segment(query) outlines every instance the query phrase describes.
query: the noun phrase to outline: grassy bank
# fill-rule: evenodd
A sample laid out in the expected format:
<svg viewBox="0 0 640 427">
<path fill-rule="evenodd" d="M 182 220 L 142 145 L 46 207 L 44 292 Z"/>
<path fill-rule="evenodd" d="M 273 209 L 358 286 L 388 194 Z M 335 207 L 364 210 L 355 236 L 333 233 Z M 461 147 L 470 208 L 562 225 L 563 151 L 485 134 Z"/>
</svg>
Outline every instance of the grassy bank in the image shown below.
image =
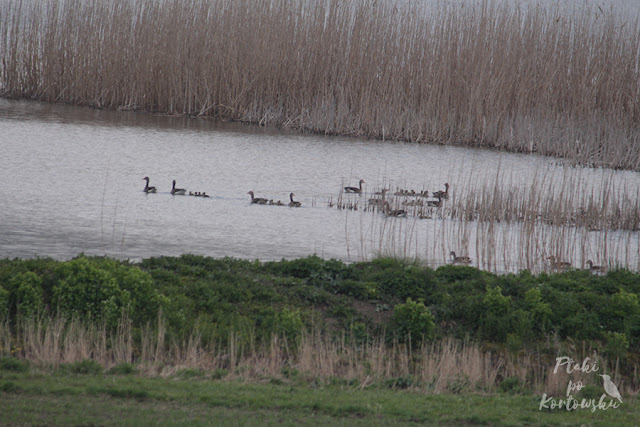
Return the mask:
<svg viewBox="0 0 640 427">
<path fill-rule="evenodd" d="M 349 265 L 316 257 L 265 263 L 187 255 L 177 258 L 152 258 L 135 265 L 102 258 L 79 258 L 62 263 L 47 259 L 0 261 L 0 308 L 5 321 L 0 324 L 0 353 L 45 367 L 91 360 L 107 369 L 126 363 L 148 376 L 169 376 L 185 369 L 217 376 L 258 380 L 263 377 L 288 379 L 306 375 L 322 381 L 341 381 L 406 388 L 416 387 L 430 393 L 493 392 L 500 390 L 560 393 L 569 380 L 601 388 L 599 376 L 584 372 L 552 373 L 557 357 L 589 358 L 610 375 L 625 395 L 638 393 L 639 383 L 640 276 L 620 269 L 599 277 L 583 270 L 533 276 L 528 272 L 498 276 L 469 267 L 445 266 L 433 270 L 412 262 L 386 258 Z"/>
<path fill-rule="evenodd" d="M 33 2 L 5 1 L 0 8 L 0 88 L 3 95 L 116 109 L 128 109 L 221 118 L 328 133 L 410 141 L 463 144 L 561 156 L 580 163 L 639 170 L 640 164 L 638 136 L 640 85 L 639 71 L 640 28 L 636 17 L 620 16 L 611 10 L 593 9 L 565 10 L 558 6 L 512 8 L 490 1 L 474 6 L 421 9 L 419 5 L 397 5 L 392 2 L 290 0 L 273 2 L 214 0 L 194 1 L 113 0 L 100 2 L 38 0 Z"/>
<path fill-rule="evenodd" d="M 400 391 L 387 388 L 340 384 L 322 384 L 304 379 L 282 380 L 266 377 L 249 385 L 241 380 L 223 380 L 204 375 L 186 375 L 185 371 L 168 378 L 149 378 L 134 374 L 125 374 L 112 371 L 72 372 L 74 365 L 51 372 L 44 372 L 32 369 L 21 372 L 0 369 L 0 410 L 3 424 L 110 425 L 164 425 L 168 424 L 191 425 L 308 425 L 413 425 L 417 423 L 433 425 L 469 424 L 512 425 L 635 425 L 640 414 L 638 399 L 627 399 L 622 407 L 605 411 L 539 410 L 540 396 L 501 393 L 492 396 L 477 394 L 453 395 L 426 395 L 414 389 Z"/>
</svg>

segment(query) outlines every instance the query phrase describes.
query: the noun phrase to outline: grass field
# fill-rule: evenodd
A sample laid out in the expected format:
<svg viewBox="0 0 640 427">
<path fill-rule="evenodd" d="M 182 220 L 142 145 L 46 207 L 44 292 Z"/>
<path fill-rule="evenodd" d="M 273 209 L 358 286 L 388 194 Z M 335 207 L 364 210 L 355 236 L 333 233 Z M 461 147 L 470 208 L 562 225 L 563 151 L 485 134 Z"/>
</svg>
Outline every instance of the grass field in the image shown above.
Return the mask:
<svg viewBox="0 0 640 427">
<path fill-rule="evenodd" d="M 126 425 L 208 425 L 212 424 L 255 425 L 342 425 L 399 425 L 422 423 L 445 425 L 637 425 L 640 413 L 637 397 L 627 397 L 619 408 L 592 412 L 588 410 L 567 411 L 563 410 L 539 411 L 540 397 L 531 395 L 425 394 L 418 389 L 403 390 L 340 384 L 317 384 L 312 378 L 287 381 L 265 378 L 260 383 L 244 383 L 242 379 L 229 380 L 214 380 L 203 373 L 196 375 L 188 371 L 169 378 L 149 378 L 134 374 L 130 375 L 50 373 L 0 371 L 0 424 L 99 425 L 111 424 Z"/>
</svg>

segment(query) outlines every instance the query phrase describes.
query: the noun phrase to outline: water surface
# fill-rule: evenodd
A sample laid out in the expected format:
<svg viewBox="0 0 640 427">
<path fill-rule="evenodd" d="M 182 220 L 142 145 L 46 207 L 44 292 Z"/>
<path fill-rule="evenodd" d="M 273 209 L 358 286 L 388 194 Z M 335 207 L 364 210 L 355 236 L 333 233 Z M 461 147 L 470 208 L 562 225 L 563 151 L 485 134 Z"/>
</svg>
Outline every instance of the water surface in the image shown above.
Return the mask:
<svg viewBox="0 0 640 427">
<path fill-rule="evenodd" d="M 420 145 L 312 135 L 234 123 L 129 112 L 107 111 L 77 107 L 0 99 L 0 147 L 2 155 L 0 198 L 0 257 L 50 257 L 66 260 L 81 253 L 137 260 L 153 256 L 189 253 L 266 260 L 301 257 L 312 254 L 349 261 L 364 260 L 383 252 L 419 257 L 434 265 L 446 263 L 449 249 L 470 254 L 477 264 L 483 262 L 481 230 L 475 222 L 462 226 L 435 219 L 387 218 L 379 213 L 328 208 L 328 200 L 336 201 L 341 188 L 364 178 L 366 195 L 347 197 L 363 206 L 372 193 L 383 187 L 437 190 L 449 181 L 453 193 L 506 176 L 510 185 L 526 188 L 542 173 L 549 184 L 562 179 L 568 171 L 553 158 L 447 146 Z M 607 176 L 634 195 L 640 183 L 637 174 L 629 172 L 607 172 L 597 169 L 580 169 L 571 176 L 597 190 Z M 606 256 L 637 267 L 637 234 L 608 234 L 621 242 L 622 247 L 608 249 Z M 505 259 L 488 262 L 499 271 L 519 268 L 503 254 L 518 251 L 517 231 L 505 231 L 498 254 Z M 288 202 L 291 191 L 302 204 L 302 208 L 250 205 L 249 189 L 261 197 Z M 210 198 L 170 195 L 173 178 L 179 187 L 209 194 Z M 158 193 L 145 195 L 143 176 L 149 176 Z M 601 237 L 595 233 L 586 239 L 596 248 Z"/>
</svg>

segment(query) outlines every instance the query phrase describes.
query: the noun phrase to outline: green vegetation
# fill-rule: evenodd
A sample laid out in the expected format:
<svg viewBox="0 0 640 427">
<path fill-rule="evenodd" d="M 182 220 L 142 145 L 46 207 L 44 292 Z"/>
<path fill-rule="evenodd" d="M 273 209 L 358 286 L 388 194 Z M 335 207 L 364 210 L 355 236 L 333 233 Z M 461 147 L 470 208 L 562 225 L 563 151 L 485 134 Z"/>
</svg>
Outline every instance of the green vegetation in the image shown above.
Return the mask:
<svg viewBox="0 0 640 427">
<path fill-rule="evenodd" d="M 388 345 L 408 343 L 415 349 L 438 342 L 447 337 L 489 346 L 497 351 L 546 351 L 551 356 L 555 348 L 550 342 L 582 343 L 616 363 L 623 374 L 632 372 L 637 365 L 640 346 L 640 274 L 619 269 L 600 277 L 584 270 L 534 276 L 525 270 L 519 274 L 495 275 L 471 267 L 446 265 L 435 270 L 393 258 L 381 258 L 365 263 L 346 264 L 313 256 L 296 260 L 264 263 L 227 258 L 217 259 L 185 254 L 180 258 L 164 257 L 147 259 L 136 265 L 105 258 L 89 258 L 82 256 L 66 262 L 57 262 L 49 259 L 0 261 L 0 294 L 4 296 L 0 310 L 9 315 L 2 337 L 2 354 L 26 352 L 24 339 L 39 335 L 25 330 L 53 331 L 56 327 L 63 331 L 71 324 L 93 326 L 104 352 L 116 344 L 107 342 L 106 335 L 127 335 L 118 344 L 135 359 L 153 334 L 156 351 L 177 345 L 224 349 L 231 347 L 238 353 L 259 346 L 271 346 L 275 336 L 285 340 L 293 348 L 314 334 L 351 343 L 373 343 L 381 339 Z M 38 324 L 27 328 L 26 318 Z"/>
<path fill-rule="evenodd" d="M 511 424 L 524 423 L 630 423 L 638 417 L 638 404 L 632 397 L 638 390 L 640 307 L 640 274 L 619 269 L 601 277 L 581 270 L 535 276 L 527 272 L 499 276 L 470 267 L 447 265 L 434 270 L 415 263 L 386 257 L 353 264 L 313 257 L 266 263 L 187 255 L 146 259 L 138 264 L 85 256 L 61 263 L 50 259 L 0 260 L 0 288 L 7 320 L 0 324 L 0 409 L 6 422 L 59 423 L 107 423 L 117 406 L 125 424 L 139 420 L 138 405 L 149 420 L 180 423 L 183 418 L 207 424 L 206 414 L 213 414 L 228 422 L 260 416 L 272 420 L 332 422 L 397 423 L 413 422 Z M 624 406 L 611 411 L 538 411 L 541 395 L 563 396 L 569 379 L 584 386 L 575 396 L 598 400 L 604 391 L 598 374 L 552 374 L 557 356 L 569 356 L 578 362 L 587 356 L 614 379 L 624 397 Z M 88 406 L 97 409 L 89 415 L 79 409 Z M 27 420 L 22 413 L 36 414 Z"/>
<path fill-rule="evenodd" d="M 539 411 L 540 396 L 511 395 L 503 393 L 490 396 L 477 394 L 457 395 L 448 394 L 426 395 L 415 389 L 408 391 L 390 390 L 378 387 L 310 382 L 304 379 L 276 381 L 265 377 L 261 382 L 248 384 L 238 381 L 217 380 L 209 376 L 184 377 L 179 374 L 167 378 L 59 373 L 47 375 L 37 372 L 15 374 L 0 371 L 0 410 L 3 424 L 106 425 L 164 425 L 168 424 L 191 425 L 333 425 L 337 424 L 360 425 L 442 425 L 480 424 L 489 425 L 636 425 L 640 411 L 640 403 L 635 399 L 627 399 L 622 407 L 605 411 Z"/>
<path fill-rule="evenodd" d="M 526 270 L 519 274 L 495 275 L 471 267 L 447 265 L 435 270 L 393 258 L 379 258 L 370 262 L 349 264 L 313 256 L 296 260 L 264 263 L 227 258 L 219 259 L 184 254 L 180 258 L 164 257 L 147 259 L 136 265 L 111 259 L 81 256 L 64 263 L 48 259 L 0 261 L 0 291 L 4 297 L 0 310 L 8 314 L 11 325 L 20 318 L 43 315 L 72 317 L 86 322 L 103 324 L 106 329 L 116 328 L 124 315 L 136 329 L 161 319 L 170 335 L 182 338 L 198 328 L 204 341 L 207 336 L 226 337 L 233 331 L 241 341 L 255 338 L 259 342 L 268 342 L 274 334 L 294 338 L 314 324 L 332 332 L 347 331 L 355 325 L 363 325 L 368 336 L 391 332 L 402 342 L 409 334 L 414 343 L 445 336 L 467 337 L 480 342 L 505 344 L 511 336 L 528 343 L 542 343 L 551 335 L 575 341 L 589 340 L 602 344 L 601 350 L 625 360 L 627 351 L 637 352 L 640 348 L 640 274 L 624 270 L 611 271 L 605 276 L 592 275 L 588 270 L 574 270 L 561 273 L 532 275 Z"/>
</svg>

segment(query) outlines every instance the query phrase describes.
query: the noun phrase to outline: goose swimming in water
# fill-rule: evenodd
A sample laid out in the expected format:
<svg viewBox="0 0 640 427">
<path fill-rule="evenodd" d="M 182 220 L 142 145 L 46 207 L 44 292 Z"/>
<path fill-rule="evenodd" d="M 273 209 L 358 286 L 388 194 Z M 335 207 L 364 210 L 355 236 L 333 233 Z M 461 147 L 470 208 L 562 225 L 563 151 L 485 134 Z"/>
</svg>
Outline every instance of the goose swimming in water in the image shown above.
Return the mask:
<svg viewBox="0 0 640 427">
<path fill-rule="evenodd" d="M 185 195 L 186 191 L 185 189 L 175 188 L 176 180 L 173 180 L 173 185 L 172 189 L 170 193 L 173 195 Z"/>
<path fill-rule="evenodd" d="M 427 201 L 426 204 L 427 206 L 434 207 L 440 207 L 442 204 L 442 197 L 441 195 L 437 195 L 438 199 L 437 201 Z"/>
<path fill-rule="evenodd" d="M 359 187 L 349 187 L 351 186 L 344 187 L 344 191 L 347 193 L 362 193 L 362 184 L 366 182 L 360 178 L 359 185 Z"/>
<path fill-rule="evenodd" d="M 246 194 L 249 194 L 251 197 L 251 203 L 254 204 L 267 204 L 268 202 L 268 200 L 264 198 L 256 198 L 253 191 L 250 191 Z"/>
<path fill-rule="evenodd" d="M 293 200 L 294 193 L 290 193 L 290 201 L 289 206 L 292 207 L 301 207 L 301 202 Z"/>
<path fill-rule="evenodd" d="M 407 216 L 407 212 L 403 209 L 391 209 L 391 207 L 388 201 L 385 201 L 383 205 L 384 207 L 384 212 L 387 216 L 398 217 L 405 217 Z"/>
<path fill-rule="evenodd" d="M 445 190 L 443 191 L 440 190 L 433 193 L 433 197 L 445 199 L 445 200 L 449 198 L 449 193 L 448 195 L 449 188 L 449 184 L 447 183 L 445 183 Z"/>
<path fill-rule="evenodd" d="M 452 258 L 452 264 L 463 264 L 467 265 L 472 263 L 470 262 L 472 262 L 470 258 L 466 256 L 456 256 L 456 255 L 455 251 L 450 251 L 450 255 Z"/>
<path fill-rule="evenodd" d="M 152 186 L 149 186 L 149 177 L 144 177 L 143 180 L 146 180 L 146 184 L 144 189 L 142 190 L 146 193 L 156 193 L 157 191 L 156 187 Z"/>
</svg>

